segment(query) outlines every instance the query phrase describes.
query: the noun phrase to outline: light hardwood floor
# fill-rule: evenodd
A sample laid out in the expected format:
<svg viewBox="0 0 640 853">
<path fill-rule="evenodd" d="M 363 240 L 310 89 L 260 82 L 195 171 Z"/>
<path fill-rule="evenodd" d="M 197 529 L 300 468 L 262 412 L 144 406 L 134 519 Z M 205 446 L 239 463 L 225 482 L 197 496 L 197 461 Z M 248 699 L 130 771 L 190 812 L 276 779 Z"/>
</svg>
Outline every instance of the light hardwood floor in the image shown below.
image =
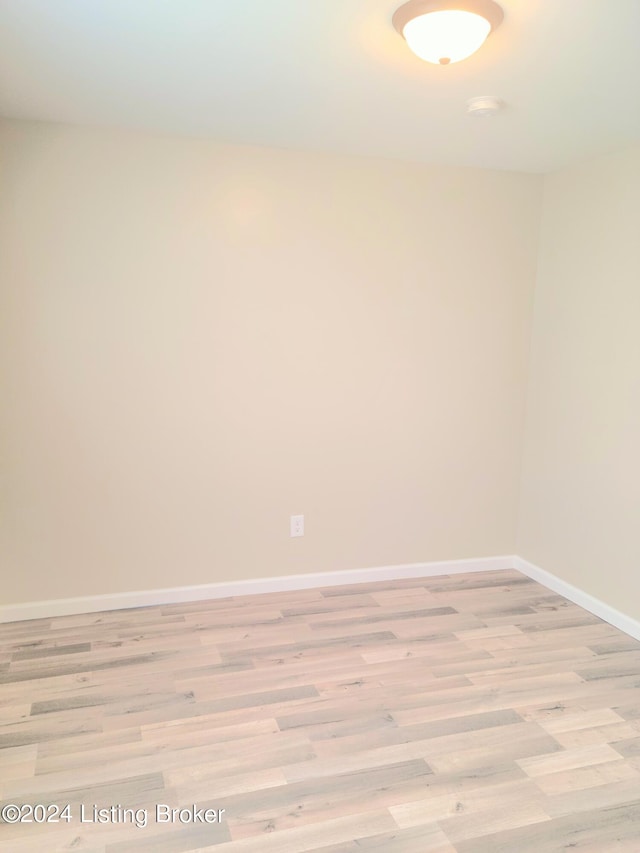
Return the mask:
<svg viewBox="0 0 640 853">
<path fill-rule="evenodd" d="M 515 571 L 339 587 L 22 622 L 0 626 L 0 804 L 70 804 L 70 823 L 0 825 L 0 849 L 12 853 L 66 851 L 175 853 L 194 850 L 239 853 L 527 853 L 640 851 L 640 643 Z M 155 823 L 155 803 L 225 809 L 220 823 Z M 79 823 L 80 803 L 90 815 L 93 806 L 149 810 L 146 828 L 129 823 Z"/>
</svg>

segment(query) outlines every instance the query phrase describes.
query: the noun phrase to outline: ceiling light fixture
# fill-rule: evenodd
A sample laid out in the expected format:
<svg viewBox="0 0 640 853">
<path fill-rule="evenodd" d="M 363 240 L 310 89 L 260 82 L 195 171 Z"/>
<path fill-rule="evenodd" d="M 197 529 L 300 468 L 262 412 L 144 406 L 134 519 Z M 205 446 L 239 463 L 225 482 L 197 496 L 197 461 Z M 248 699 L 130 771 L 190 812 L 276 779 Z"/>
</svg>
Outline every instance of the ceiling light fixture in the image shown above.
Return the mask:
<svg viewBox="0 0 640 853">
<path fill-rule="evenodd" d="M 493 0 L 410 0 L 396 10 L 392 20 L 396 29 L 405 39 L 411 50 L 421 58 L 434 64 L 447 65 L 467 58 L 479 49 L 486 39 L 502 22 L 504 14 L 500 6 Z"/>
</svg>

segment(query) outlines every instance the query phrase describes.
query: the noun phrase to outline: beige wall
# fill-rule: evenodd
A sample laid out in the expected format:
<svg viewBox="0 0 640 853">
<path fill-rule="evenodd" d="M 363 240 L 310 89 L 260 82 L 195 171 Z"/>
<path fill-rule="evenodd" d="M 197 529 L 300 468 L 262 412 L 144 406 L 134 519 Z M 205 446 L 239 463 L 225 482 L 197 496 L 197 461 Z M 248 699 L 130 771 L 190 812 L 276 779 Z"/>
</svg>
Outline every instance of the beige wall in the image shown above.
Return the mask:
<svg viewBox="0 0 640 853">
<path fill-rule="evenodd" d="M 526 444 L 518 554 L 635 618 L 640 619 L 640 349 L 640 147 L 546 178 L 539 272 L 536 292 Z"/>
<path fill-rule="evenodd" d="M 381 160 L 219 146 L 201 141 L 22 123 L 5 123 L 0 140 L 0 241 L 3 491 L 1 596 L 4 603 L 285 574 L 514 552 L 531 301 L 534 286 L 542 178 L 466 169 L 430 168 Z M 304 539 L 289 539 L 289 514 L 305 513 L 307 530 Z"/>
</svg>

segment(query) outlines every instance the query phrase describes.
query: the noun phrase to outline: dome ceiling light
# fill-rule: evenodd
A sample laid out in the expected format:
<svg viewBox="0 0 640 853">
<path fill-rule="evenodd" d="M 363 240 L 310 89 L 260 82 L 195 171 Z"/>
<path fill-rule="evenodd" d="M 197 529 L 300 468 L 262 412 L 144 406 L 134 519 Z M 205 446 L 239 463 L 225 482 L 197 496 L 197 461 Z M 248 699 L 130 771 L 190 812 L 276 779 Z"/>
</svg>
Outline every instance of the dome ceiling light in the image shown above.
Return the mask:
<svg viewBox="0 0 640 853">
<path fill-rule="evenodd" d="M 505 13 L 494 0 L 410 0 L 396 10 L 392 20 L 396 29 L 405 39 L 411 50 L 419 57 L 434 64 L 447 65 L 467 58 L 479 49 L 486 39 L 502 22 Z"/>
</svg>

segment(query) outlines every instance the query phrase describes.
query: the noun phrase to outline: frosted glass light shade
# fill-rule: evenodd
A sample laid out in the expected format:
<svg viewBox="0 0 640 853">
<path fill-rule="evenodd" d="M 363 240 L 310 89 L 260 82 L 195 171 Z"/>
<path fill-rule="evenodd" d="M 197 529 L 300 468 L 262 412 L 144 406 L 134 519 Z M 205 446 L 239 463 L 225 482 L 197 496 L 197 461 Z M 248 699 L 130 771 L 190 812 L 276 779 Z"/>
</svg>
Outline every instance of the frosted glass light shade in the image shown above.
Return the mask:
<svg viewBox="0 0 640 853">
<path fill-rule="evenodd" d="M 503 9 L 493 0 L 409 0 L 396 10 L 393 16 L 393 26 L 404 38 L 412 51 L 421 58 L 431 63 L 445 65 L 465 59 L 480 48 L 490 33 L 499 27 L 504 17 Z"/>
<path fill-rule="evenodd" d="M 466 58 L 478 50 L 485 41 L 491 30 L 489 21 L 477 14 L 465 11 L 453 10 L 432 12 L 415 18 L 407 23 L 403 30 L 403 34 L 411 50 L 421 58 L 435 64 L 447 64 L 457 62 Z"/>
</svg>

